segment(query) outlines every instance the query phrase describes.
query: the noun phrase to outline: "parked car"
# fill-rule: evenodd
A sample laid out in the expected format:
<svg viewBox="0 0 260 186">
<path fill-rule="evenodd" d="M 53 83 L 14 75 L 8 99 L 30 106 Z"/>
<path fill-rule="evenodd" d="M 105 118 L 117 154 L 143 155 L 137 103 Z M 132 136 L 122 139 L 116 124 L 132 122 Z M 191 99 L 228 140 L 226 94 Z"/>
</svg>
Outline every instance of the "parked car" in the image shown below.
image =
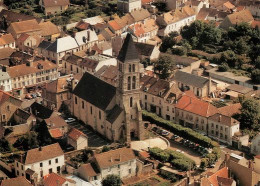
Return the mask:
<svg viewBox="0 0 260 186">
<path fill-rule="evenodd" d="M 36 95 L 38 94 L 35 93 L 31 94 L 32 99 L 33 98 L 36 98 L 38 96 Z"/>
<path fill-rule="evenodd" d="M 26 94 L 25 97 L 27 99 L 32 99 L 32 96 L 30 94 Z"/>
<path fill-rule="evenodd" d="M 209 168 L 214 168 L 215 166 L 214 162 L 213 164 L 209 164 L 208 167 Z"/>
<path fill-rule="evenodd" d="M 162 130 L 161 133 L 162 136 L 167 136 L 171 133 L 165 130 Z"/>
<path fill-rule="evenodd" d="M 76 119 L 74 118 L 68 118 L 64 121 L 67 123 L 71 123 L 76 121 Z"/>
</svg>

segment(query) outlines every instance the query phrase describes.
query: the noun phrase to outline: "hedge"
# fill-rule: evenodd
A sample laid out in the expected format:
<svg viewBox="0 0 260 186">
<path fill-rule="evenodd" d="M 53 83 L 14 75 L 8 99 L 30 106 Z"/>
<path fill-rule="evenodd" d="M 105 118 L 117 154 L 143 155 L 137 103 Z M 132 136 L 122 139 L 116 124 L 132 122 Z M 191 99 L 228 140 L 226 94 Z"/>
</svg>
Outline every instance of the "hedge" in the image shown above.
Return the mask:
<svg viewBox="0 0 260 186">
<path fill-rule="evenodd" d="M 175 124 L 171 121 L 166 120 L 158 116 L 154 113 L 151 113 L 147 111 L 143 110 L 143 115 L 142 113 L 143 119 L 144 120 L 146 120 L 159 126 L 177 135 L 186 138 L 184 139 L 188 139 L 191 141 L 195 143 L 197 143 L 204 147 L 211 148 L 220 146 L 218 144 L 218 143 L 203 135 L 189 128 L 184 127 L 178 124 Z"/>
<path fill-rule="evenodd" d="M 180 169 L 186 171 L 194 168 L 196 164 L 195 163 L 193 160 L 187 157 L 181 153 L 179 153 L 179 152 L 167 149 L 168 150 L 163 150 L 157 147 L 153 147 L 155 148 L 150 148 L 149 150 L 151 157 L 152 157 L 163 162 L 170 162 L 175 168 Z"/>
</svg>

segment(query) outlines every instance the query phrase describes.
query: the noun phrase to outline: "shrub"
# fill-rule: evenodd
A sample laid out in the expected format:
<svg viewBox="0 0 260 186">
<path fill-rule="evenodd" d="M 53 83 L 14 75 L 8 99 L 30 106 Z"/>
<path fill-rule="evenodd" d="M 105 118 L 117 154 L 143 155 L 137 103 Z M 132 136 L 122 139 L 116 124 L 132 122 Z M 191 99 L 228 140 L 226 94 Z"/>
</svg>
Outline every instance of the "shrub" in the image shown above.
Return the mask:
<svg viewBox="0 0 260 186">
<path fill-rule="evenodd" d="M 193 142 L 196 143 L 200 144 L 201 146 L 213 148 L 218 146 L 218 143 L 205 136 L 204 136 L 201 134 L 192 130 L 192 129 L 184 127 L 178 124 L 174 124 L 173 122 L 166 120 L 163 119 L 156 115 L 156 114 L 145 111 L 143 111 L 143 119 L 146 120 L 150 121 L 150 122 L 155 124 L 168 130 L 186 139 L 188 139 Z"/>
<path fill-rule="evenodd" d="M 177 179 L 174 174 L 166 171 L 160 171 L 160 176 L 165 179 L 170 180 L 172 182 L 176 182 L 177 180 Z"/>
<path fill-rule="evenodd" d="M 201 159 L 200 168 L 202 168 L 203 169 L 207 167 L 208 165 L 208 159 L 207 158 L 203 158 Z"/>
</svg>

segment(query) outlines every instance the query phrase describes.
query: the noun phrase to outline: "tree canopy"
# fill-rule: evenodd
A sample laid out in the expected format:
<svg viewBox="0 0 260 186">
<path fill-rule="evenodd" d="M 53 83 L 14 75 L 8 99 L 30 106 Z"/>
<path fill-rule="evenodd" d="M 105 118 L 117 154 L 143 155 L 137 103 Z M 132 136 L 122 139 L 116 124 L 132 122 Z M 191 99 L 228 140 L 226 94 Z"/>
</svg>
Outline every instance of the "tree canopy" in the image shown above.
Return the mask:
<svg viewBox="0 0 260 186">
<path fill-rule="evenodd" d="M 121 186 L 122 182 L 121 184 L 121 180 L 119 176 L 118 175 L 110 174 L 112 175 L 108 175 L 105 179 L 102 180 L 102 185 L 105 186 Z"/>
</svg>

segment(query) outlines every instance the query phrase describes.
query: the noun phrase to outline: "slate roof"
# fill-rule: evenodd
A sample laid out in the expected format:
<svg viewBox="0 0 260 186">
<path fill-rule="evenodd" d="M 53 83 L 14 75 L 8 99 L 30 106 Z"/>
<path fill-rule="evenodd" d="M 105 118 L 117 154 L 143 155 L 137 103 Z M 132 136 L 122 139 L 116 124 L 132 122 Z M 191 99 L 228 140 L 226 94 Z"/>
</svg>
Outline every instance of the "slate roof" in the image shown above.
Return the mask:
<svg viewBox="0 0 260 186">
<path fill-rule="evenodd" d="M 95 158 L 97 163 L 101 169 L 110 167 L 116 165 L 121 164 L 128 161 L 133 160 L 136 158 L 132 149 L 130 148 L 121 148 L 114 150 L 110 150 L 110 151 L 94 155 Z"/>
<path fill-rule="evenodd" d="M 123 109 L 116 104 L 109 112 L 107 116 L 107 121 L 109 121 L 112 125 L 121 113 L 122 113 Z"/>
<path fill-rule="evenodd" d="M 90 74 L 86 72 L 81 79 L 75 88 L 73 92 L 73 94 L 74 94 L 79 97 L 97 107 L 101 109 L 101 110 L 105 110 L 112 100 L 116 93 L 116 87 L 113 86 Z"/>
<path fill-rule="evenodd" d="M 43 147 L 39 148 L 32 149 L 28 151 L 26 157 L 25 162 L 26 166 L 27 164 L 31 164 L 39 162 L 50 159 L 60 156 L 64 155 L 64 153 L 61 148 L 59 144 L 57 143 L 49 145 Z"/>
<path fill-rule="evenodd" d="M 42 119 L 46 119 L 50 117 L 52 115 L 53 111 L 36 102 L 35 102 L 29 107 L 32 109 L 32 113 L 37 117 Z"/>
<path fill-rule="evenodd" d="M 132 37 L 130 33 L 128 33 L 125 39 L 122 47 L 117 58 L 119 61 L 124 62 L 130 62 L 138 60 L 139 61 L 138 51 L 137 50 L 134 44 Z"/>
<path fill-rule="evenodd" d="M 177 71 L 175 74 L 174 79 L 179 82 L 183 83 L 187 85 L 191 85 L 195 87 L 203 88 L 206 83 L 208 83 L 209 79 L 199 76 L 195 75 L 180 71 Z"/>
<path fill-rule="evenodd" d="M 38 48 L 47 49 L 52 43 L 48 41 L 43 40 L 39 45 Z"/>
</svg>

